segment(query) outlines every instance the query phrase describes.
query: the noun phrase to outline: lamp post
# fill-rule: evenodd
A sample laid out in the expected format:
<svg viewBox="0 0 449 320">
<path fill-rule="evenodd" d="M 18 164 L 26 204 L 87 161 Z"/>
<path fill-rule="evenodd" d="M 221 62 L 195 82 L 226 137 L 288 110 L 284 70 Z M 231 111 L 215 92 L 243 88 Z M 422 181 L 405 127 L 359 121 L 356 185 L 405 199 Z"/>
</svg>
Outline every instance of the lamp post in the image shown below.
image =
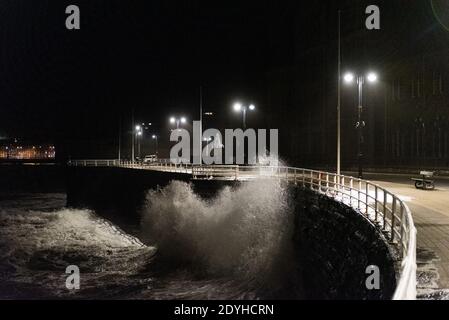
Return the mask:
<svg viewBox="0 0 449 320">
<path fill-rule="evenodd" d="M 248 110 L 253 111 L 255 110 L 255 106 L 252 104 L 248 106 L 245 106 L 240 103 L 236 102 L 233 107 L 235 112 L 242 112 L 243 129 L 245 132 L 246 128 L 246 115 Z"/>
<path fill-rule="evenodd" d="M 342 174 L 341 173 L 341 9 L 338 12 L 338 65 L 337 67 L 338 71 L 338 75 L 337 108 L 337 166 L 336 170 L 338 175 Z"/>
<path fill-rule="evenodd" d="M 153 134 L 152 137 L 153 140 L 155 140 L 156 151 L 155 152 L 157 158 L 158 156 L 158 136 L 155 134 Z"/>
<path fill-rule="evenodd" d="M 362 164 L 363 156 L 363 146 L 364 142 L 363 129 L 365 126 L 365 121 L 361 118 L 363 118 L 363 86 L 365 83 L 365 75 L 360 75 L 355 77 L 353 73 L 346 73 L 344 77 L 344 81 L 348 84 L 352 83 L 357 77 L 358 93 L 358 114 L 356 126 L 357 132 L 357 136 L 358 144 L 357 142 L 358 150 L 357 156 L 358 162 L 358 176 L 361 180 L 363 177 L 363 162 Z M 372 72 L 366 76 L 366 80 L 371 83 L 377 82 L 377 75 Z"/>
<path fill-rule="evenodd" d="M 141 143 L 143 132 L 143 130 L 141 126 L 140 125 L 136 125 L 135 128 L 135 136 L 138 144 L 138 152 L 139 160 L 141 160 Z"/>
</svg>

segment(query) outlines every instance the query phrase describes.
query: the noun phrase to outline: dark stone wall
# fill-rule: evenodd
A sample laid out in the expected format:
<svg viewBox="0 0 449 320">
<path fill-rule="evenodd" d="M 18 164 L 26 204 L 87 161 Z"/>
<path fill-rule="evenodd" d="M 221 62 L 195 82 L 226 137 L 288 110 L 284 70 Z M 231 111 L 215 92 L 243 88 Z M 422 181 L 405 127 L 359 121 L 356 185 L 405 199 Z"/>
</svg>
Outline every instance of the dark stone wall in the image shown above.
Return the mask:
<svg viewBox="0 0 449 320">
<path fill-rule="evenodd" d="M 294 241 L 304 284 L 307 297 L 311 299 L 391 299 L 396 285 L 394 262 L 386 243 L 382 240 L 382 236 L 376 228 L 361 215 L 350 208 L 327 197 L 302 188 L 297 186 L 294 190 L 294 199 L 296 204 L 295 227 Z M 377 265 L 380 270 L 380 290 L 367 290 L 365 283 L 368 276 L 365 272 L 368 265 Z"/>
</svg>

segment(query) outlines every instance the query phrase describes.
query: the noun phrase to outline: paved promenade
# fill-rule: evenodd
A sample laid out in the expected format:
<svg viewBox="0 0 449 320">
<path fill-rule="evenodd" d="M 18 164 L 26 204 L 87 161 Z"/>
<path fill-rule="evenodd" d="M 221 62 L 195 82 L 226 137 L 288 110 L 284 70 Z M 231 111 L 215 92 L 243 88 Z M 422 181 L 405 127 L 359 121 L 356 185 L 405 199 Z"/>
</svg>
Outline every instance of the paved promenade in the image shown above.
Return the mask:
<svg viewBox="0 0 449 320">
<path fill-rule="evenodd" d="M 398 195 L 401 199 L 407 203 L 412 212 L 417 232 L 418 295 L 421 298 L 449 299 L 449 180 L 445 178 L 436 179 L 436 189 L 432 191 L 417 190 L 410 179 L 412 175 L 400 175 L 366 174 L 364 178 L 379 184 Z"/>
</svg>

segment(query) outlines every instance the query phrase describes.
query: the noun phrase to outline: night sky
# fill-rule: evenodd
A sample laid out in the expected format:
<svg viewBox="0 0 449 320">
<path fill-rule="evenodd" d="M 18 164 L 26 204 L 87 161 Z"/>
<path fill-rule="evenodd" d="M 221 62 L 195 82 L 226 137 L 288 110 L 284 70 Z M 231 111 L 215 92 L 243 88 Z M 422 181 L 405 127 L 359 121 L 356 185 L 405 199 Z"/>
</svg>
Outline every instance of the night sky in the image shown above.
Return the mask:
<svg viewBox="0 0 449 320">
<path fill-rule="evenodd" d="M 203 85 L 205 110 L 222 111 L 224 116 L 235 117 L 228 111 L 235 98 L 258 103 L 263 89 L 264 73 L 271 65 L 288 63 L 290 39 L 292 27 L 288 25 L 294 4 L 286 6 L 276 5 L 274 1 L 245 2 L 239 1 L 85 1 L 11 0 L 0 3 L 1 54 L 0 75 L 0 135 L 12 137 L 72 138 L 109 137 L 116 134 L 120 114 L 126 124 L 134 107 L 137 121 L 150 121 L 156 124 L 166 124 L 168 115 L 185 114 L 190 120 L 198 118 L 199 87 Z M 79 5 L 81 12 L 81 31 L 70 31 L 65 28 L 65 7 L 71 3 Z M 271 47 L 286 49 L 281 61 L 272 56 Z"/>
</svg>

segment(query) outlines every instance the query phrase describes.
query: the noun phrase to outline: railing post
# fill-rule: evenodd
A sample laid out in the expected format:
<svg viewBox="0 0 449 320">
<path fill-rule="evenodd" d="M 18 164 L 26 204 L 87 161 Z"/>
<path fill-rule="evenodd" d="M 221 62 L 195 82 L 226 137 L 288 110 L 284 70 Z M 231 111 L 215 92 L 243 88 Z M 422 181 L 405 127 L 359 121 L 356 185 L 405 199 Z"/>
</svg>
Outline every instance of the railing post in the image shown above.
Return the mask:
<svg viewBox="0 0 449 320">
<path fill-rule="evenodd" d="M 314 190 L 313 183 L 313 171 L 310 171 L 310 189 Z"/>
<path fill-rule="evenodd" d="M 354 178 L 350 177 L 350 191 L 349 189 L 350 193 L 349 191 L 350 197 L 350 201 L 352 207 L 352 199 L 353 183 L 353 179 Z"/>
<path fill-rule="evenodd" d="M 393 195 L 392 204 L 392 210 L 391 215 L 392 213 L 391 222 L 391 236 L 390 241 L 393 242 L 394 242 L 395 236 L 395 232 L 394 232 L 396 220 L 395 214 L 396 208 L 396 199 Z"/>
<path fill-rule="evenodd" d="M 384 188 L 383 193 L 384 197 L 383 204 L 383 230 L 387 229 L 386 228 L 386 223 L 387 207 L 387 194 Z"/>
<path fill-rule="evenodd" d="M 345 177 L 343 176 L 338 176 L 338 188 L 340 191 L 343 202 L 344 201 L 344 197 L 345 181 Z"/>
<path fill-rule="evenodd" d="M 361 211 L 361 207 L 360 204 L 361 206 L 360 195 L 360 190 L 362 190 L 362 180 L 359 179 L 359 187 L 357 188 L 358 196 L 357 195 L 358 205 L 359 211 Z"/>
<path fill-rule="evenodd" d="M 337 183 L 337 179 L 339 179 L 339 176 L 338 178 L 336 173 L 334 176 L 334 184 L 335 196 L 338 197 L 338 193 L 339 187 Z"/>
<path fill-rule="evenodd" d="M 305 187 L 305 171 L 306 170 L 302 169 L 302 183 L 304 189 Z"/>
<path fill-rule="evenodd" d="M 401 259 L 403 258 L 404 254 L 404 217 L 404 207 L 402 203 L 400 205 L 400 222 L 401 226 L 400 233 L 400 243 Z"/>
<path fill-rule="evenodd" d="M 375 210 L 374 208 L 375 212 L 375 221 L 377 224 L 378 216 L 378 188 L 376 184 L 375 187 Z"/>
<path fill-rule="evenodd" d="M 365 189 L 366 195 L 365 193 L 366 203 L 366 214 L 368 217 L 369 213 L 369 186 L 368 182 L 365 182 Z"/>
</svg>

